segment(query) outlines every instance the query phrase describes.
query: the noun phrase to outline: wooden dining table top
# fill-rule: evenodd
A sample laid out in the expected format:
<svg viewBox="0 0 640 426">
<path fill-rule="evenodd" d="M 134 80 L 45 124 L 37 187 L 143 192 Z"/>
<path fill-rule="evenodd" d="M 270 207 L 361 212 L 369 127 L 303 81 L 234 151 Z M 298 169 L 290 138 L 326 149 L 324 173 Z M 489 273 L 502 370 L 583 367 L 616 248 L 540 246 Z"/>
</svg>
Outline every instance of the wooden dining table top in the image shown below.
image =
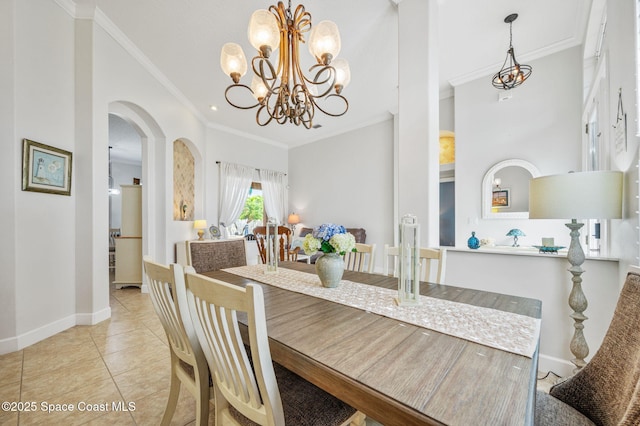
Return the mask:
<svg viewBox="0 0 640 426">
<path fill-rule="evenodd" d="M 386 426 L 431 425 L 533 425 L 538 350 L 531 358 L 504 351 L 351 307 L 258 282 L 263 288 L 270 347 L 273 360 Z M 541 302 L 537 300 L 446 285 L 421 283 L 421 295 L 538 318 L 541 314 Z M 342 279 L 397 290 L 397 278 L 376 274 L 346 271 Z M 257 282 L 222 270 L 203 274 L 229 283 L 242 286 Z M 314 265 L 284 261 L 279 267 L 315 273 Z"/>
</svg>

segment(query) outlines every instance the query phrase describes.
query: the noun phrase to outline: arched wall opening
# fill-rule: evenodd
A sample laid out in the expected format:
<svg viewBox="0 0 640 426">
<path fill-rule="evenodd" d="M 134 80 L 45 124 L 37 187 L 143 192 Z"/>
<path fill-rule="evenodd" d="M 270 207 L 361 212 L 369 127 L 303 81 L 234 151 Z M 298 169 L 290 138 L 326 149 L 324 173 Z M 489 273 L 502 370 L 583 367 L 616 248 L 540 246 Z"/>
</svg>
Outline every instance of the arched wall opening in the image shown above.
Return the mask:
<svg viewBox="0 0 640 426">
<path fill-rule="evenodd" d="M 142 199 L 142 250 L 144 255 L 149 255 L 158 262 L 169 262 L 165 248 L 167 221 L 165 188 L 171 183 L 166 181 L 171 174 L 166 172 L 166 138 L 156 120 L 143 108 L 133 103 L 126 101 L 116 101 L 109 104 L 108 112 L 118 116 L 128 122 L 140 136 L 142 144 L 142 182 L 143 186 Z M 149 292 L 143 276 L 142 292 Z M 102 232 L 102 230 L 96 230 L 93 232 Z"/>
</svg>

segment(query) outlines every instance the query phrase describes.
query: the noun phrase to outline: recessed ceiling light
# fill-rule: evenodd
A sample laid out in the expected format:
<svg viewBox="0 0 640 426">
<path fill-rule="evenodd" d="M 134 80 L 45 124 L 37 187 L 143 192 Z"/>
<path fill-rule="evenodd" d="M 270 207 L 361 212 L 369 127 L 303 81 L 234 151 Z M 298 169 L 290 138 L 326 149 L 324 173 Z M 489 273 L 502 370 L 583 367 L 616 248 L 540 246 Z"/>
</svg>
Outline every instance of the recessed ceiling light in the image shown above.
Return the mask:
<svg viewBox="0 0 640 426">
<path fill-rule="evenodd" d="M 217 111 L 218 110 L 217 106 L 213 105 L 210 105 L 210 109 L 213 111 Z"/>
</svg>

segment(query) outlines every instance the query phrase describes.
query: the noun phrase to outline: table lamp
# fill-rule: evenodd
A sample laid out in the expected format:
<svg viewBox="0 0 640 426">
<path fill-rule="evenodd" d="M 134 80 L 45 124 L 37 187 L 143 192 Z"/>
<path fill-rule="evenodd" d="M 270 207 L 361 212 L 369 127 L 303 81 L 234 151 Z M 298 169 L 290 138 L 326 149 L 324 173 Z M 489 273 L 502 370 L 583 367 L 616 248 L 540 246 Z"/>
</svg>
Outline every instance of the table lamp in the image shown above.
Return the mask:
<svg viewBox="0 0 640 426">
<path fill-rule="evenodd" d="M 585 255 L 579 240 L 582 223 L 577 223 L 577 218 L 588 219 L 608 219 L 621 218 L 622 210 L 622 195 L 623 173 L 615 171 L 591 171 L 545 176 L 534 178 L 530 181 L 529 196 L 529 219 L 572 219 L 566 225 L 570 230 L 571 241 L 567 256 L 570 266 L 569 270 L 572 275 L 572 288 L 569 298 L 569 306 L 575 311 L 570 315 L 574 320 L 574 334 L 570 344 L 570 349 L 575 358 L 571 361 L 576 367 L 575 372 L 582 368 L 586 363 L 584 359 L 590 351 L 583 334 L 583 322 L 588 318 L 582 313 L 586 310 L 588 303 L 581 286 L 583 270 L 581 266 L 585 259 Z"/>
<path fill-rule="evenodd" d="M 294 213 L 290 213 L 292 214 L 289 214 L 287 222 L 288 224 L 292 225 L 292 232 L 296 233 L 295 232 L 295 228 L 298 223 L 300 223 L 300 219 L 298 214 Z"/>
<path fill-rule="evenodd" d="M 198 241 L 202 241 L 204 240 L 203 236 L 205 231 L 204 231 L 207 227 L 207 221 L 205 220 L 195 220 L 193 225 L 194 229 L 197 229 Z"/>
</svg>

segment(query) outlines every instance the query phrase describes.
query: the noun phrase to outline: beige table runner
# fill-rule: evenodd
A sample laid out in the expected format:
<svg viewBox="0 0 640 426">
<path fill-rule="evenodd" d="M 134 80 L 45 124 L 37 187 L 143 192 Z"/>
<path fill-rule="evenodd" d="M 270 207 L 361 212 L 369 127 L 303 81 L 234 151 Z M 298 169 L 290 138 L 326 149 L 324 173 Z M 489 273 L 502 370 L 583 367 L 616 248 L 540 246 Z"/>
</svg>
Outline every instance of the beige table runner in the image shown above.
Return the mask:
<svg viewBox="0 0 640 426">
<path fill-rule="evenodd" d="M 323 288 L 317 275 L 283 268 L 279 268 L 277 274 L 265 274 L 263 265 L 251 265 L 226 269 L 223 271 L 288 290 L 312 296 L 360 309 L 439 332 L 531 358 L 535 351 L 539 337 L 540 327 L 540 319 L 518 314 L 425 296 L 420 296 L 420 304 L 416 306 L 398 306 L 394 300 L 398 291 L 345 280 L 342 280 L 337 288 Z"/>
</svg>

